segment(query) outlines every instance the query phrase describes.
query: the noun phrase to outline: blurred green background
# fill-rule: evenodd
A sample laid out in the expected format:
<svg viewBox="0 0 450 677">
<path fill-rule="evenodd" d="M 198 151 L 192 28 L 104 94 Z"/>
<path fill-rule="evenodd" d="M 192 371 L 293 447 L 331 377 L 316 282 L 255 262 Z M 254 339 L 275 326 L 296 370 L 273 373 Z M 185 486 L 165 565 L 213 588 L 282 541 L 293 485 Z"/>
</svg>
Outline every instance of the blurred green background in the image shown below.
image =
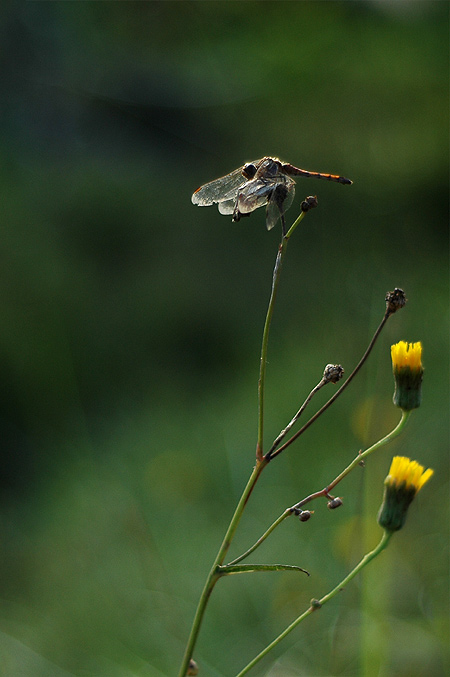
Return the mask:
<svg viewBox="0 0 450 677">
<path fill-rule="evenodd" d="M 284 677 L 348 676 L 413 677 L 448 675 L 448 512 L 448 55 L 449 4 L 445 2 L 32 2 L 1 5 L 1 19 L 1 366 L 0 673 L 6 677 L 156 677 L 176 675 L 201 588 L 254 460 L 260 342 L 280 230 L 265 231 L 263 209 L 235 225 L 215 209 L 194 208 L 189 197 L 198 186 L 263 155 L 274 155 L 306 169 L 349 175 L 353 187 L 299 178 L 290 223 L 306 195 L 318 194 L 319 208 L 308 214 L 290 242 L 272 327 L 267 380 L 266 445 L 286 425 L 329 362 L 341 362 L 349 375 L 383 315 L 385 292 L 399 286 L 406 290 L 408 305 L 390 320 L 363 372 L 333 407 L 264 473 L 249 505 L 232 550 L 233 558 L 252 544 L 285 508 L 332 480 L 358 452 L 386 434 L 400 418 L 392 403 L 391 342 L 423 341 L 425 372 L 422 403 L 402 435 L 339 485 L 345 506 L 331 513 L 319 502 L 309 523 L 286 520 L 251 561 L 299 564 L 312 576 L 272 573 L 222 580 L 212 596 L 195 655 L 205 677 L 232 677 L 308 605 L 310 599 L 327 593 L 380 538 L 376 516 L 392 454 L 408 455 L 436 472 L 413 506 L 406 525 L 383 556 L 339 596 L 295 631 L 251 674 Z M 330 385 L 311 404 L 311 413 L 329 397 Z"/>
</svg>

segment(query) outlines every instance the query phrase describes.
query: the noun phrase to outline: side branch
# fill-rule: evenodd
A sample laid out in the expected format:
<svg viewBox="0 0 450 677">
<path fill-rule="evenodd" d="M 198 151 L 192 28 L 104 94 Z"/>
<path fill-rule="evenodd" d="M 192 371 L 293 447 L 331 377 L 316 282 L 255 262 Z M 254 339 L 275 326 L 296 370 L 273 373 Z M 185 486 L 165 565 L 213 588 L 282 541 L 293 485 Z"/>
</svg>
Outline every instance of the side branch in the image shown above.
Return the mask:
<svg viewBox="0 0 450 677">
<path fill-rule="evenodd" d="M 343 589 L 360 571 L 385 549 L 388 544 L 392 534 L 385 531 L 380 542 L 375 549 L 365 555 L 354 569 L 329 593 L 319 600 L 313 599 L 308 609 L 296 619 L 274 640 L 243 669 L 238 673 L 237 677 L 243 677 L 263 658 L 274 648 L 307 617 L 315 611 L 319 609 Z"/>
<path fill-rule="evenodd" d="M 374 346 L 376 341 L 388 319 L 392 313 L 387 309 L 384 316 L 364 354 L 357 365 L 347 379 L 328 401 L 308 420 L 300 430 L 296 433 L 283 445 L 271 453 L 266 454 L 270 460 L 276 457 L 290 445 L 312 425 L 334 402 L 338 398 L 351 382 L 357 374 L 367 359 Z"/>
<path fill-rule="evenodd" d="M 329 484 L 321 490 L 311 494 L 293 506 L 289 510 L 294 514 L 310 501 L 322 497 L 331 498 L 330 493 L 339 482 L 343 479 L 358 465 L 362 464 L 365 458 L 381 447 L 388 443 L 401 433 L 410 415 L 411 411 L 402 411 L 402 415 L 400 421 L 394 429 L 384 437 L 368 448 L 364 452 L 360 452 L 346 468 Z"/>
</svg>

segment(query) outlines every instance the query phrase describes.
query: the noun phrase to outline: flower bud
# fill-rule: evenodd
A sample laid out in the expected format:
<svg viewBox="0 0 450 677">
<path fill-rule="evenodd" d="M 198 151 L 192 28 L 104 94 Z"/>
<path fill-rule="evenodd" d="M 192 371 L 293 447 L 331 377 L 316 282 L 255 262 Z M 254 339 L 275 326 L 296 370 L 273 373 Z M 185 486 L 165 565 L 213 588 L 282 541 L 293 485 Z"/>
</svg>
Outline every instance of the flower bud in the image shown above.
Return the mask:
<svg viewBox="0 0 450 677">
<path fill-rule="evenodd" d="M 409 506 L 422 486 L 430 479 L 434 471 L 430 469 L 425 470 L 423 466 L 416 462 L 406 457 L 395 456 L 392 461 L 389 473 L 384 482 L 385 486 L 383 501 L 378 516 L 378 523 L 389 532 L 393 532 L 401 529 L 405 521 Z"/>
<path fill-rule="evenodd" d="M 337 383 L 343 376 L 344 371 L 343 366 L 339 365 L 328 364 L 325 368 L 323 374 L 323 379 L 327 382 Z"/>
<path fill-rule="evenodd" d="M 309 520 L 311 517 L 313 513 L 313 511 L 306 510 L 302 510 L 298 515 L 298 517 L 301 522 L 305 522 Z"/>
<path fill-rule="evenodd" d="M 328 509 L 332 510 L 337 508 L 341 506 L 343 503 L 342 499 L 340 497 L 336 497 L 328 501 L 327 505 Z"/>
<path fill-rule="evenodd" d="M 309 210 L 318 206 L 318 203 L 317 196 L 308 196 L 301 204 L 301 210 L 304 212 L 310 211 Z"/>
<path fill-rule="evenodd" d="M 393 398 L 394 404 L 406 411 L 419 407 L 421 402 L 421 387 L 423 376 L 423 369 L 421 361 L 422 349 L 422 345 L 420 342 L 414 343 L 408 343 L 403 340 L 398 343 L 391 346 L 391 352 L 393 371 L 395 383 L 395 390 Z"/>
<path fill-rule="evenodd" d="M 394 313 L 405 305 L 407 301 L 404 290 L 396 287 L 393 291 L 387 292 L 385 299 L 386 303 L 386 311 L 390 314 Z"/>
</svg>

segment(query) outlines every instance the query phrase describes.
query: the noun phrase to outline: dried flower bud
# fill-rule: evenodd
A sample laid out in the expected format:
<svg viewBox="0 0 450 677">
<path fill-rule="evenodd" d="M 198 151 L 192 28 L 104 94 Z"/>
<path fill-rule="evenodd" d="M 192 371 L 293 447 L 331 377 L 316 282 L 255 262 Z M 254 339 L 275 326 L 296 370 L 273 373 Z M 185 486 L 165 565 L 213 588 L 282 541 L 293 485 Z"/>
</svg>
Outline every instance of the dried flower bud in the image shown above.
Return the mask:
<svg viewBox="0 0 450 677">
<path fill-rule="evenodd" d="M 305 510 L 299 512 L 298 517 L 301 522 L 305 522 L 309 520 L 311 517 L 314 511 Z"/>
<path fill-rule="evenodd" d="M 343 377 L 344 371 L 343 367 L 340 365 L 327 364 L 325 368 L 323 374 L 323 379 L 327 382 L 336 383 Z"/>
<path fill-rule="evenodd" d="M 328 501 L 327 506 L 330 510 L 335 509 L 341 506 L 343 503 L 342 499 L 340 497 L 336 497 Z"/>
<path fill-rule="evenodd" d="M 318 206 L 318 203 L 317 196 L 308 196 L 301 204 L 301 210 L 304 212 L 310 211 L 309 210 Z"/>
<path fill-rule="evenodd" d="M 385 302 L 386 300 L 386 311 L 390 314 L 394 313 L 405 305 L 407 301 L 405 293 L 401 288 L 395 288 L 394 290 L 386 293 Z"/>
</svg>

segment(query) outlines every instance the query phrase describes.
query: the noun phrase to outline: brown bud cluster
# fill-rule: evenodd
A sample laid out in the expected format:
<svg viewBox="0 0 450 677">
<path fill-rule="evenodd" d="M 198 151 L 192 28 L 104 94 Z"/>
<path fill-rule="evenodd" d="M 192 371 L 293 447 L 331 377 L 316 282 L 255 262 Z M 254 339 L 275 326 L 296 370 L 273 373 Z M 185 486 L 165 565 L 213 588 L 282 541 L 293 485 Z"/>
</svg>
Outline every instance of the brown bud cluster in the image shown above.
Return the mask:
<svg viewBox="0 0 450 677">
<path fill-rule="evenodd" d="M 386 311 L 390 314 L 394 313 L 405 305 L 407 301 L 405 293 L 402 289 L 396 287 L 393 291 L 387 292 L 385 299 L 386 303 Z"/>
<path fill-rule="evenodd" d="M 309 210 L 318 206 L 318 203 L 317 196 L 308 196 L 301 204 L 301 210 L 304 212 L 310 211 Z"/>
<path fill-rule="evenodd" d="M 344 371 L 343 367 L 340 365 L 327 364 L 325 368 L 323 374 L 323 379 L 327 382 L 336 383 L 343 377 Z"/>
</svg>

